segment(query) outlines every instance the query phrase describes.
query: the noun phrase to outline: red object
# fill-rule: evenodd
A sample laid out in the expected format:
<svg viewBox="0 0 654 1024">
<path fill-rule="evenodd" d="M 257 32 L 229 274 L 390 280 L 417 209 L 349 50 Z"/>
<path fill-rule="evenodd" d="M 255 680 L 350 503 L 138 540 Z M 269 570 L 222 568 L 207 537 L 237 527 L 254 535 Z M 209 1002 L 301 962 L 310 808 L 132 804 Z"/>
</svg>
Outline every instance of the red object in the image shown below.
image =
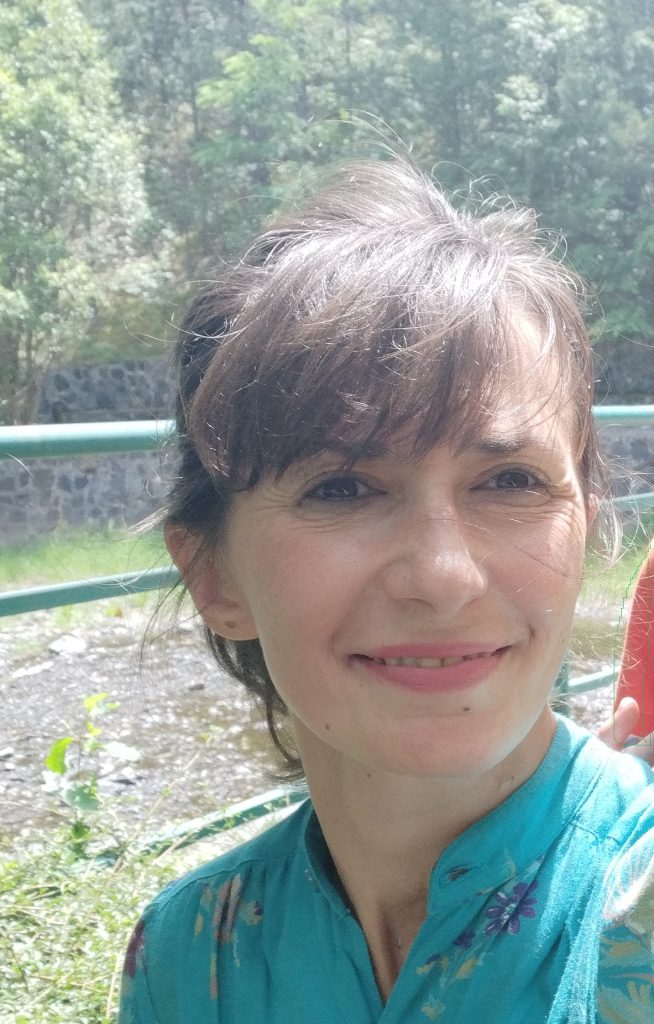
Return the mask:
<svg viewBox="0 0 654 1024">
<path fill-rule="evenodd" d="M 644 736 L 654 732 L 654 547 L 652 547 L 639 573 L 635 587 L 632 608 L 628 620 L 616 694 L 616 705 L 626 696 L 633 697 L 639 704 L 640 716 L 635 735 Z"/>
</svg>

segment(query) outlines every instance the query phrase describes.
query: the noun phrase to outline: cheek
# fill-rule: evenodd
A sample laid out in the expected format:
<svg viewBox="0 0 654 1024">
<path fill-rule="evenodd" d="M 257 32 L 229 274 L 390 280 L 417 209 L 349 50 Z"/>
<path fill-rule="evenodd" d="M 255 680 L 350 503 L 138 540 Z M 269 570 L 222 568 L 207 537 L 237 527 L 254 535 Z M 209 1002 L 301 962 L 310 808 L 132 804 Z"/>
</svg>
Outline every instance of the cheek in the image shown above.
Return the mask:
<svg viewBox="0 0 654 1024">
<path fill-rule="evenodd" d="M 532 522 L 528 531 L 516 530 L 512 556 L 507 552 L 502 564 L 503 584 L 501 590 L 519 607 L 534 633 L 540 635 L 543 640 L 549 636 L 551 643 L 567 643 L 569 636 L 577 598 L 582 580 L 585 549 L 585 520 L 580 515 L 559 515 L 542 520 L 537 526 Z"/>
<path fill-rule="evenodd" d="M 334 622 L 345 603 L 352 584 L 354 560 L 328 539 L 317 535 L 301 536 L 296 532 L 290 536 L 286 533 L 266 538 L 265 543 L 252 543 L 245 576 L 245 592 L 263 645 L 276 648 L 287 646 L 290 640 L 300 647 L 306 630 L 314 636 L 327 631 Z"/>
<path fill-rule="evenodd" d="M 577 508 L 571 510 L 532 518 L 524 522 L 514 519 L 514 533 L 511 539 L 517 551 L 521 551 L 525 557 L 523 563 L 526 572 L 531 567 L 533 571 L 537 571 L 542 580 L 565 589 L 573 589 L 580 585 L 585 554 L 586 534 L 585 515 Z"/>
</svg>

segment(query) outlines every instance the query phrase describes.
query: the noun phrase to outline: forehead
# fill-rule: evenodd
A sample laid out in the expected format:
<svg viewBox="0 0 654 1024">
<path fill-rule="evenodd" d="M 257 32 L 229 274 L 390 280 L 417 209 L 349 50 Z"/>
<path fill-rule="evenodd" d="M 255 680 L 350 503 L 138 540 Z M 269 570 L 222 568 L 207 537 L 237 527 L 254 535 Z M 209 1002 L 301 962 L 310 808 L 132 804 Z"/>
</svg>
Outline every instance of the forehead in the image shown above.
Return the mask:
<svg viewBox="0 0 654 1024">
<path fill-rule="evenodd" d="M 475 456 L 504 459 L 535 449 L 542 454 L 551 453 L 566 460 L 575 458 L 575 430 L 569 404 L 563 407 L 550 396 L 544 400 L 539 389 L 534 388 L 535 394 L 529 397 L 523 393 L 518 400 L 504 401 L 498 398 L 496 405 L 487 409 L 483 420 L 475 431 L 469 431 L 457 441 L 448 435 L 430 439 L 428 434 L 421 435 L 421 424 L 419 418 L 394 434 L 369 438 L 365 444 L 343 438 L 333 443 L 328 442 L 308 459 L 299 460 L 305 467 L 307 462 L 320 464 L 324 455 L 342 457 L 343 465 L 389 457 L 410 463 L 419 462 L 434 448 L 446 447 L 457 457 Z"/>
<path fill-rule="evenodd" d="M 447 443 L 457 451 L 476 449 L 484 453 L 511 454 L 536 443 L 541 446 L 577 448 L 579 430 L 570 379 L 563 366 L 560 352 L 554 341 L 530 316 L 514 315 L 507 330 L 504 346 L 500 349 L 491 341 L 489 345 L 487 374 L 493 386 L 480 392 L 475 389 L 476 380 L 466 389 L 464 379 L 457 382 L 455 402 L 446 394 L 447 380 L 434 379 L 435 396 L 441 390 L 446 414 L 434 431 L 434 405 L 421 410 L 402 428 L 393 432 L 391 445 L 386 444 L 384 435 L 371 438 L 368 446 L 372 455 L 392 449 L 420 455 L 433 444 Z"/>
<path fill-rule="evenodd" d="M 533 319 L 523 315 L 512 319 L 508 340 L 506 361 L 497 378 L 497 390 L 489 407 L 484 432 L 492 436 L 531 435 L 542 443 L 550 440 L 559 444 L 565 441 L 573 445 L 576 431 L 576 417 L 569 377 L 564 371 L 560 350 L 546 333 Z"/>
</svg>

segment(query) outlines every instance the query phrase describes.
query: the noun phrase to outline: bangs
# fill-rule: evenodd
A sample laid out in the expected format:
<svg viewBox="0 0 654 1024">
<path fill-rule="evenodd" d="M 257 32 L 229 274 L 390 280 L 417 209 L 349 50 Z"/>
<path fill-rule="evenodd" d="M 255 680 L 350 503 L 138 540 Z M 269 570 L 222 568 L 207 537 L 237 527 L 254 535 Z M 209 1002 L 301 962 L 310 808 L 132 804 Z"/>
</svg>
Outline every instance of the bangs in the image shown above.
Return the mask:
<svg viewBox="0 0 654 1024">
<path fill-rule="evenodd" d="M 281 475 L 296 460 L 310 457 L 327 448 L 341 450 L 351 461 L 409 431 L 418 456 L 440 442 L 461 448 L 480 436 L 501 402 L 520 408 L 511 366 L 519 363 L 521 374 L 546 373 L 555 356 L 561 405 L 573 399 L 570 357 L 569 324 L 524 287 L 516 288 L 507 261 L 479 245 L 445 249 L 423 230 L 422 253 L 417 253 L 415 236 L 408 245 L 385 245 L 383 233 L 364 239 L 296 239 L 263 267 L 241 266 L 234 277 L 249 276 L 249 302 L 234 309 L 227 289 L 219 323 L 211 323 L 218 336 L 205 335 L 212 354 L 188 413 L 189 437 L 210 477 L 234 491 L 254 487 L 265 475 Z M 539 329 L 542 344 L 528 365 L 524 363 L 527 346 L 520 339 L 520 318 L 527 319 Z M 549 393 L 543 392 L 543 405 L 553 403 L 551 371 Z M 232 280 L 233 294 L 242 294 L 238 280 Z"/>
</svg>

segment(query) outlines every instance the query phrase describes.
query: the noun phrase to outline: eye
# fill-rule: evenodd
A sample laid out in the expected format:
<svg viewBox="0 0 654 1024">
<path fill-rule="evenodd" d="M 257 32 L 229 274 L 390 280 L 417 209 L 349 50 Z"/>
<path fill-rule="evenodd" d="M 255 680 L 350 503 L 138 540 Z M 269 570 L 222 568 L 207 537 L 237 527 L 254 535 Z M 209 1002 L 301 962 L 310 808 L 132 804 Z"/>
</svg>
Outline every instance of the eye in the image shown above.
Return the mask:
<svg viewBox="0 0 654 1024">
<path fill-rule="evenodd" d="M 374 492 L 373 488 L 360 478 L 352 475 L 341 474 L 324 480 L 309 490 L 303 497 L 303 501 L 310 501 L 337 504 L 358 501 L 371 496 Z"/>
<path fill-rule="evenodd" d="M 506 491 L 542 491 L 546 486 L 546 482 L 532 471 L 522 467 L 510 467 L 494 474 L 482 485 L 484 489 Z"/>
</svg>

